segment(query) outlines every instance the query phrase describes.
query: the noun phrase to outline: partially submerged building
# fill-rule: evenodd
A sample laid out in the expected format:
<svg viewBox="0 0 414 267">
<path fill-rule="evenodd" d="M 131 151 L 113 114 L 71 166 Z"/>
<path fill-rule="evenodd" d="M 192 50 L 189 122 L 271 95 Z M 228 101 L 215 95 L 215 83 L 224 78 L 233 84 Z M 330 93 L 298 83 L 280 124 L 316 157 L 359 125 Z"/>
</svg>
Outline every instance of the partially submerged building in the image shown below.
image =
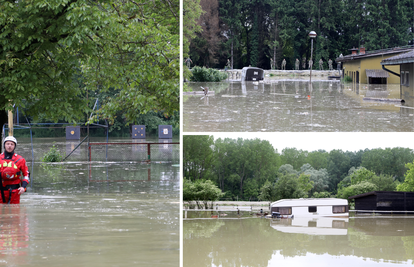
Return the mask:
<svg viewBox="0 0 414 267">
<path fill-rule="evenodd" d="M 355 200 L 355 209 L 357 212 L 359 211 L 376 212 L 374 211 L 383 212 L 400 212 L 414 213 L 414 192 L 407 192 L 385 191 L 373 191 L 366 193 L 357 195 L 349 197 L 350 200 L 353 199 Z"/>
<path fill-rule="evenodd" d="M 381 64 L 384 70 L 388 71 L 388 68 L 395 66 L 399 66 L 399 73 L 394 73 L 394 75 L 399 77 L 401 99 L 402 99 L 406 102 L 414 103 L 414 47 L 411 51 L 388 58 L 381 61 Z"/>
<path fill-rule="evenodd" d="M 365 84 L 396 84 L 400 83 L 400 77 L 383 69 L 381 65 L 382 61 L 387 59 L 413 50 L 413 46 L 406 47 L 398 47 L 390 49 L 386 49 L 371 51 L 366 51 L 364 47 L 350 49 L 352 53 L 349 55 L 339 57 L 335 60 L 337 64 L 340 63 L 342 67 L 342 72 L 343 76 L 346 75 L 351 77 L 353 82 Z M 397 63 L 397 65 L 390 66 L 389 70 L 395 73 L 400 73 L 400 67 Z"/>
</svg>

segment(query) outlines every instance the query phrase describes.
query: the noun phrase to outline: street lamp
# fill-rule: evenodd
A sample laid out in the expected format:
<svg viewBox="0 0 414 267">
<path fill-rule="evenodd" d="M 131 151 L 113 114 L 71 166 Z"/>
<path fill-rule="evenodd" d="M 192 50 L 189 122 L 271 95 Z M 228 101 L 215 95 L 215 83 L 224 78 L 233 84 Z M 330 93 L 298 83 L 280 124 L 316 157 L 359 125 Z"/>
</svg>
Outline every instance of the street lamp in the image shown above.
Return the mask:
<svg viewBox="0 0 414 267">
<path fill-rule="evenodd" d="M 309 34 L 309 36 L 311 39 L 311 55 L 310 62 L 311 60 L 310 73 L 310 84 L 311 82 L 312 68 L 313 62 L 312 58 L 313 50 L 313 40 L 317 35 L 315 31 L 311 31 Z"/>
<path fill-rule="evenodd" d="M 312 85 L 311 81 L 312 73 L 313 59 L 312 61 L 313 49 L 313 40 L 317 35 L 315 31 L 311 31 L 309 34 L 309 36 L 311 39 L 311 55 L 310 62 L 311 60 L 310 69 L 310 75 L 309 92 L 309 97 L 312 93 Z M 310 96 L 310 105 L 311 121 L 311 130 L 313 126 L 312 115 L 312 98 Z"/>
</svg>

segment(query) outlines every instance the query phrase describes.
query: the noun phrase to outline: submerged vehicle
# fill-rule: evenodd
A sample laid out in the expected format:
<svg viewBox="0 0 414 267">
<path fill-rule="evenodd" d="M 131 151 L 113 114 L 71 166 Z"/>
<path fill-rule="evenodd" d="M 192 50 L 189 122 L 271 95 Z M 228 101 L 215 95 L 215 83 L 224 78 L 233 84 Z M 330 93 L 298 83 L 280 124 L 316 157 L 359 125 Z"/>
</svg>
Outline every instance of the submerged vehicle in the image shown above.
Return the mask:
<svg viewBox="0 0 414 267">
<path fill-rule="evenodd" d="M 271 213 L 278 217 L 284 218 L 285 217 L 349 217 L 349 213 L 348 202 L 346 199 L 330 198 L 301 198 L 299 199 L 282 199 L 275 202 L 271 203 Z"/>
<path fill-rule="evenodd" d="M 242 69 L 241 80 L 242 81 L 259 81 L 264 79 L 264 73 L 263 69 L 254 67 L 245 67 Z"/>
</svg>

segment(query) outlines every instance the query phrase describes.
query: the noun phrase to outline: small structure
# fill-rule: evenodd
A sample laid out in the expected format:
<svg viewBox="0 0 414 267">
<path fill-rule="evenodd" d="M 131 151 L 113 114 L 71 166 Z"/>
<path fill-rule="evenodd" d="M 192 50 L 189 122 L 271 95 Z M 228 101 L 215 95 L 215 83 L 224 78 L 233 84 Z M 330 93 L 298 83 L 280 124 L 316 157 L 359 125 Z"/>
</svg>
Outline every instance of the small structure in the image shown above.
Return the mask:
<svg viewBox="0 0 414 267">
<path fill-rule="evenodd" d="M 80 138 L 80 126 L 66 126 L 66 140 L 79 140 Z"/>
<path fill-rule="evenodd" d="M 264 78 L 264 73 L 263 69 L 254 67 L 244 67 L 242 70 L 241 80 L 244 81 L 256 81 L 263 80 Z"/>
<path fill-rule="evenodd" d="M 414 192 L 407 192 L 385 191 L 374 191 L 366 193 L 348 197 L 355 200 L 355 211 L 364 211 L 368 212 L 381 211 L 385 213 L 391 213 L 397 211 L 407 213 L 414 213 Z"/>
<path fill-rule="evenodd" d="M 350 49 L 352 53 L 349 55 L 341 56 L 335 59 L 336 63 L 341 63 L 342 66 L 343 74 L 351 77 L 353 82 L 365 84 L 399 84 L 399 77 L 393 74 L 391 75 L 381 67 L 381 62 L 387 60 L 387 59 L 413 50 L 413 46 L 407 46 L 371 51 L 366 51 L 364 47 Z M 389 68 L 395 73 L 399 73 L 399 66 L 393 66 Z"/>
<path fill-rule="evenodd" d="M 145 125 L 133 125 L 132 128 L 132 139 L 145 139 L 146 137 L 146 129 Z"/>
<path fill-rule="evenodd" d="M 400 93 L 401 97 L 400 98 L 406 101 L 414 101 L 414 49 L 406 53 L 391 57 L 387 59 L 382 60 L 381 65 L 384 70 L 389 71 L 386 67 L 391 66 L 399 65 L 400 69 L 400 73 L 394 73 L 395 76 L 399 75 L 400 81 Z"/>
<path fill-rule="evenodd" d="M 159 139 L 172 139 L 172 125 L 159 125 L 158 131 L 158 135 Z"/>
<path fill-rule="evenodd" d="M 281 216 L 294 216 L 294 218 L 301 217 L 347 217 L 349 216 L 348 209 L 348 202 L 346 199 L 330 198 L 302 198 L 298 199 L 284 199 L 271 203 L 271 213 L 276 212 L 280 213 Z"/>
</svg>

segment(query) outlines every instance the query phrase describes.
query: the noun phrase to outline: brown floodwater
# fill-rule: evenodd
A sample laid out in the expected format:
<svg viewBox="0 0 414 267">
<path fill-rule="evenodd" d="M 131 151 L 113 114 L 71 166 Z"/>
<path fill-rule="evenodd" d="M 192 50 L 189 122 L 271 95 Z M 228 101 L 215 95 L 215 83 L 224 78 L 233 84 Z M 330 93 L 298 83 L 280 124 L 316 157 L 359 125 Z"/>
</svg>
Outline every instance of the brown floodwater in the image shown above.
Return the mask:
<svg viewBox="0 0 414 267">
<path fill-rule="evenodd" d="M 274 220 L 261 218 L 199 219 L 189 219 L 183 221 L 183 267 L 202 266 L 299 266 L 398 266 L 414 263 L 414 217 L 394 216 L 359 216 L 350 218 L 304 219 L 299 218 Z"/>
<path fill-rule="evenodd" d="M 34 161 L 28 161 L 32 181 L 27 192 L 22 195 L 20 205 L 0 205 L 0 266 L 129 266 L 179 266 L 180 222 L 179 214 L 180 174 L 178 162 L 172 161 L 168 152 L 164 161 L 144 163 L 134 160 L 133 153 L 137 150 L 132 146 L 112 146 L 109 151 L 112 161 L 105 161 L 105 156 L 101 155 L 100 161 L 86 162 L 87 148 L 83 146 L 67 162 L 43 164 L 39 159 L 53 144 L 51 139 L 36 139 L 34 146 Z M 20 138 L 16 152 L 28 158 L 32 158 L 30 141 Z M 66 149 L 73 144 L 57 138 L 55 145 L 61 153 L 66 154 Z M 125 160 L 127 153 L 132 156 Z M 111 140 L 124 142 L 130 140 Z M 169 146 L 162 148 L 165 152 Z"/>
<path fill-rule="evenodd" d="M 400 99 L 399 84 L 380 85 L 356 84 L 344 84 L 338 81 L 320 80 L 316 81 L 312 80 L 312 87 L 308 81 L 299 79 L 278 79 L 262 82 L 247 82 L 233 81 L 217 83 L 188 83 L 188 87 L 194 91 L 201 91 L 200 86 L 207 87 L 216 93 L 209 96 L 199 95 L 184 95 L 183 102 L 183 129 L 187 132 L 274 132 L 281 131 L 304 132 L 308 131 L 321 132 L 353 131 L 374 132 L 409 132 L 414 131 L 414 110 L 413 105 L 409 103 L 401 104 L 400 102 L 363 100 L 364 97 L 386 99 L 391 100 Z"/>
</svg>

